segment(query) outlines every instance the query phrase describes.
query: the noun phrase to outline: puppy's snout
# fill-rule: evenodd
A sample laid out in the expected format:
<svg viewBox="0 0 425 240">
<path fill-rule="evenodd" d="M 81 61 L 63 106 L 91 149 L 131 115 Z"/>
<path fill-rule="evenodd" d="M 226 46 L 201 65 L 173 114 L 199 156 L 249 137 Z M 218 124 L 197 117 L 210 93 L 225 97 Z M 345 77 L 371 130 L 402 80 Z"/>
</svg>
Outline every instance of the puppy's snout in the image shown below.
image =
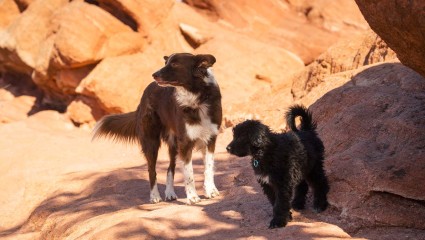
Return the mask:
<svg viewBox="0 0 425 240">
<path fill-rule="evenodd" d="M 231 146 L 229 144 L 226 148 L 227 152 L 230 152 L 231 150 Z"/>
</svg>

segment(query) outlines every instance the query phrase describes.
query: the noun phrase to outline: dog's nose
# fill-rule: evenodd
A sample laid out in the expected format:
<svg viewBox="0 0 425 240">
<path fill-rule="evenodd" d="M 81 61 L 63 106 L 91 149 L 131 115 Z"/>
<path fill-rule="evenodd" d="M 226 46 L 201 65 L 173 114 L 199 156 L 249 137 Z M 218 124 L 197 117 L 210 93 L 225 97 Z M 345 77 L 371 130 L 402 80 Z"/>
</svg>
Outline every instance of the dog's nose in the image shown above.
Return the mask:
<svg viewBox="0 0 425 240">
<path fill-rule="evenodd" d="M 154 79 L 158 78 L 160 74 L 158 73 L 160 72 L 156 72 L 152 74 L 152 76 Z"/>
<path fill-rule="evenodd" d="M 230 152 L 231 148 L 230 145 L 226 147 L 227 152 Z"/>
</svg>

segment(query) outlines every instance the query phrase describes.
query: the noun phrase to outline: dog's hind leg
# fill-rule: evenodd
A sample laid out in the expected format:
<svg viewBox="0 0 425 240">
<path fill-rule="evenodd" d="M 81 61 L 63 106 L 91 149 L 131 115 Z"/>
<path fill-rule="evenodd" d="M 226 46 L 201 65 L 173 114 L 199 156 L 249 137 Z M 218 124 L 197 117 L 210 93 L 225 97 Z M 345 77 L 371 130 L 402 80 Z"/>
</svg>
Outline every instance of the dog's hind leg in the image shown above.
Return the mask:
<svg viewBox="0 0 425 240">
<path fill-rule="evenodd" d="M 297 210 L 301 210 L 305 208 L 306 196 L 306 195 L 308 191 L 308 185 L 306 181 L 304 180 L 303 180 L 296 186 L 295 190 L 295 194 L 291 204 L 293 209 Z"/>
<path fill-rule="evenodd" d="M 328 181 L 326 177 L 323 169 L 322 164 L 318 164 L 309 175 L 308 174 L 307 180 L 310 186 L 312 187 L 314 196 L 313 205 L 315 211 L 319 213 L 319 212 L 325 211 L 328 205 L 327 198 L 327 194 L 329 190 L 329 188 Z"/>
<path fill-rule="evenodd" d="M 174 187 L 174 178 L 176 162 L 177 150 L 175 141 L 174 140 L 168 142 L 169 146 L 169 155 L 170 161 L 169 166 L 167 172 L 167 176 L 165 194 L 165 200 L 167 201 L 171 201 L 177 199 L 177 195 L 175 194 Z"/>
<path fill-rule="evenodd" d="M 204 186 L 205 194 L 207 198 L 213 198 L 219 195 L 219 192 L 216 187 L 214 181 L 214 156 L 216 137 L 214 137 L 214 138 L 210 140 L 207 147 L 202 150 L 205 170 L 204 171 Z"/>
<path fill-rule="evenodd" d="M 160 147 L 160 137 L 161 127 L 152 115 L 146 115 L 142 120 L 142 134 L 139 134 L 142 151 L 147 161 L 148 165 L 149 178 L 150 186 L 150 202 L 155 203 L 162 201 L 161 197 L 159 193 L 157 185 L 156 170 L 156 165 L 159 147 Z"/>
</svg>

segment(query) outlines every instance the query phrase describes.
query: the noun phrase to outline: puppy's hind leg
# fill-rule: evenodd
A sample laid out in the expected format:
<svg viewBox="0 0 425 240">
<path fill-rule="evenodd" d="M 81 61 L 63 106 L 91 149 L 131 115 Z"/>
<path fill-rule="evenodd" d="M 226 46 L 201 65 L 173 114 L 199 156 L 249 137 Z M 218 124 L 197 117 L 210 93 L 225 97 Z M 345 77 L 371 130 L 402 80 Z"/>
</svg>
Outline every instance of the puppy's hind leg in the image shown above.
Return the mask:
<svg viewBox="0 0 425 240">
<path fill-rule="evenodd" d="M 307 180 L 310 186 L 312 186 L 314 197 L 313 205 L 314 209 L 317 213 L 324 211 L 328 207 L 327 194 L 329 190 L 329 185 L 323 169 L 322 164 L 318 164 L 308 176 Z"/>
<path fill-rule="evenodd" d="M 288 221 L 292 220 L 292 216 L 290 210 L 290 198 L 292 194 L 292 191 L 281 186 L 273 186 L 273 189 L 275 193 L 276 198 L 275 199 L 273 209 L 273 218 L 270 222 L 269 228 L 272 228 L 283 227 L 287 225 Z"/>
<path fill-rule="evenodd" d="M 177 196 L 174 190 L 174 178 L 176 162 L 176 158 L 177 152 L 176 145 L 174 141 L 169 141 L 169 155 L 170 161 L 167 173 L 166 187 L 165 192 L 165 200 L 167 201 L 171 201 L 177 199 Z"/>
<path fill-rule="evenodd" d="M 306 196 L 306 195 L 308 191 L 308 185 L 306 181 L 304 180 L 303 180 L 296 186 L 295 190 L 295 194 L 291 204 L 293 209 L 296 210 L 301 210 L 305 208 Z"/>
</svg>

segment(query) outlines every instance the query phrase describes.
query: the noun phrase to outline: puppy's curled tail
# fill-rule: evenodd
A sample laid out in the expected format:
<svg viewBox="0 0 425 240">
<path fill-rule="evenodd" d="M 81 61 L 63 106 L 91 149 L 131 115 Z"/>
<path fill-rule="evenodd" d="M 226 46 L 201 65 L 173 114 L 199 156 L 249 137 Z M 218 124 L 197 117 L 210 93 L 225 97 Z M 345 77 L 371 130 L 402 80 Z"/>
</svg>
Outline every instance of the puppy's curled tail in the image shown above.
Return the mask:
<svg viewBox="0 0 425 240">
<path fill-rule="evenodd" d="M 93 136 L 92 140 L 99 138 L 105 137 L 109 138 L 113 138 L 113 141 L 134 143 L 137 139 L 136 128 L 136 112 L 130 112 L 128 113 L 120 114 L 116 114 L 105 116 L 97 123 L 93 131 Z"/>
<path fill-rule="evenodd" d="M 289 109 L 286 114 L 286 118 L 287 124 L 293 132 L 299 131 L 296 126 L 295 122 L 295 118 L 299 116 L 301 117 L 301 121 L 300 130 L 304 131 L 315 130 L 316 128 L 316 124 L 313 120 L 312 118 L 312 114 L 307 108 L 302 105 L 294 105 L 289 108 Z"/>
</svg>

